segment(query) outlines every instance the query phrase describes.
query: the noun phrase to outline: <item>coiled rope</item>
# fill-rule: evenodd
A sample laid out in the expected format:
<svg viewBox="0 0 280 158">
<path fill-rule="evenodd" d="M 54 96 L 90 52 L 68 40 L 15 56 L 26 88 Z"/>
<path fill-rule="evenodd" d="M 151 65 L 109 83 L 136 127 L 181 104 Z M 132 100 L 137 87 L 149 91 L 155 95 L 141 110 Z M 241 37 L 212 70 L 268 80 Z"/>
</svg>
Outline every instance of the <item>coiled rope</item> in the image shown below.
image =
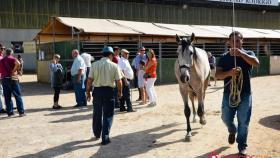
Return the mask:
<svg viewBox="0 0 280 158">
<path fill-rule="evenodd" d="M 233 76 L 231 80 L 230 88 L 229 101 L 229 105 L 232 107 L 237 107 L 241 101 L 241 97 L 240 96 L 243 85 L 243 78 L 242 69 L 239 67 L 236 68 L 239 69 L 239 73 L 238 76 Z"/>
<path fill-rule="evenodd" d="M 230 87 L 229 101 L 229 105 L 232 107 L 237 107 L 241 101 L 241 96 L 240 98 L 242 88 L 243 86 L 243 76 L 241 67 L 237 67 L 236 61 L 236 57 L 234 53 L 234 60 L 235 68 L 239 70 L 239 74 L 236 76 L 232 76 Z M 233 8 L 232 19 L 233 21 L 232 32 L 234 32 L 235 22 L 235 11 L 234 0 L 233 3 Z M 235 34 L 233 34 L 234 42 L 234 49 L 236 49 L 235 42 Z"/>
</svg>

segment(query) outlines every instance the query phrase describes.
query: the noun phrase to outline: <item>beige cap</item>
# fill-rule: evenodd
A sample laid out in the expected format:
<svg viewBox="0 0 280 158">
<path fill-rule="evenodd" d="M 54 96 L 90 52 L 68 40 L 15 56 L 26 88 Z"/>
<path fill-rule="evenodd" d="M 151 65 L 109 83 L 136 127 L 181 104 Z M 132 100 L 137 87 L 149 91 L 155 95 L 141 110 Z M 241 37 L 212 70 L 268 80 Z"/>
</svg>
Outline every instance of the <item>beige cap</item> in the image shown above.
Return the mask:
<svg viewBox="0 0 280 158">
<path fill-rule="evenodd" d="M 122 49 L 121 52 L 124 53 L 129 54 L 129 51 L 125 49 Z"/>
</svg>

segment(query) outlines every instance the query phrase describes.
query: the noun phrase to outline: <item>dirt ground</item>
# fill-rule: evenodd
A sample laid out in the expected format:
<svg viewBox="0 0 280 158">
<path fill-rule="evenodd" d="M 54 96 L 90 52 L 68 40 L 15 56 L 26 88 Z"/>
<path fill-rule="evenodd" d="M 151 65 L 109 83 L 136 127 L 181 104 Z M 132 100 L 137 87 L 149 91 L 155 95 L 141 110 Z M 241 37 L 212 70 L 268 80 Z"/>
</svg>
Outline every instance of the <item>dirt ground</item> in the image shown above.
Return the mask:
<svg viewBox="0 0 280 158">
<path fill-rule="evenodd" d="M 156 86 L 156 91 L 158 95 L 158 106 L 149 108 L 145 105 L 139 105 L 135 101 L 137 98 L 137 92 L 133 90 L 133 104 L 137 112 L 133 113 L 121 113 L 116 109 L 113 125 L 111 131 L 111 139 L 112 143 L 106 146 L 101 146 L 101 140 L 94 141 L 91 127 L 92 121 L 92 104 L 86 108 L 82 109 L 76 109 L 72 107 L 75 104 L 74 93 L 70 91 L 63 91 L 60 97 L 60 103 L 64 108 L 60 110 L 52 110 L 52 91 L 49 85 L 36 83 L 36 75 L 24 75 L 21 80 L 22 86 L 23 98 L 27 116 L 20 118 L 16 115 L 10 118 L 5 115 L 0 115 L 0 158 L 7 158 L 15 157 L 20 158 L 43 158 L 56 157 L 79 158 L 95 157 L 98 158 L 122 158 L 126 157 L 149 158 L 196 158 L 206 158 L 218 153 L 226 158 L 235 157 L 237 150 L 237 144 L 232 145 L 228 145 L 227 140 L 227 131 L 220 117 L 222 90 L 214 93 L 207 94 L 205 103 L 207 124 L 203 127 L 198 123 L 191 123 L 194 135 L 191 142 L 186 142 L 184 138 L 186 134 L 186 123 L 183 111 L 183 103 L 178 88 L 178 84 Z M 280 75 L 276 76 L 258 77 L 252 79 L 253 95 L 253 112 L 250 125 L 248 140 L 249 147 L 248 152 L 256 157 L 269 157 L 273 158 L 280 157 L 280 147 L 279 143 L 280 139 L 280 82 Z M 220 80 L 217 86 L 223 86 Z M 208 91 L 212 90 L 210 86 Z"/>
</svg>

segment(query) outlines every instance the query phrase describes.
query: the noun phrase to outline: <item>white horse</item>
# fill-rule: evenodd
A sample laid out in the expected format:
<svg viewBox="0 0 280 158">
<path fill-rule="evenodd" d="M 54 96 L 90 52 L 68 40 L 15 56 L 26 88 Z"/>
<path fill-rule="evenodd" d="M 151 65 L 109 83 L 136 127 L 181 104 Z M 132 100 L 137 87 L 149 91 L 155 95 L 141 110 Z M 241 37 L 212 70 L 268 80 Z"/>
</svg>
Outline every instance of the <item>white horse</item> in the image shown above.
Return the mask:
<svg viewBox="0 0 280 158">
<path fill-rule="evenodd" d="M 205 125 L 206 123 L 204 113 L 204 104 L 205 92 L 207 88 L 210 77 L 210 68 L 208 60 L 207 54 L 204 50 L 197 48 L 192 45 L 192 41 L 193 41 L 195 37 L 194 32 L 190 37 L 181 39 L 177 34 L 176 37 L 178 45 L 177 51 L 178 57 L 174 66 L 175 70 L 175 74 L 179 84 L 180 92 L 184 102 L 184 112 L 187 122 L 187 131 L 186 140 L 190 141 L 191 136 L 192 136 L 191 132 L 190 119 L 191 112 L 190 108 L 188 104 L 188 96 L 192 102 L 193 112 L 193 122 L 196 122 L 196 112 L 194 104 L 194 98 L 196 97 L 198 101 L 198 108 L 197 113 L 200 118 L 200 124 Z"/>
</svg>

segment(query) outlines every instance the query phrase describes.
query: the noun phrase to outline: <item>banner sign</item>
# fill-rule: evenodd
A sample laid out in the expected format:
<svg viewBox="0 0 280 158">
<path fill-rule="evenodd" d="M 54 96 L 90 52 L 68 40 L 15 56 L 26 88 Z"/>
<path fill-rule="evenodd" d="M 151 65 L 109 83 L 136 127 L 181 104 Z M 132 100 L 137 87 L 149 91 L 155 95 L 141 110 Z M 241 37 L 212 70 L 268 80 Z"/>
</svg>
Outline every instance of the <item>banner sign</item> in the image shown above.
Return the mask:
<svg viewBox="0 0 280 158">
<path fill-rule="evenodd" d="M 278 6 L 278 0 L 208 0 L 210 1 L 225 2 L 230 3 L 234 3 L 232 2 L 237 3 L 246 4 L 255 5 L 259 5 L 274 6 Z"/>
</svg>

